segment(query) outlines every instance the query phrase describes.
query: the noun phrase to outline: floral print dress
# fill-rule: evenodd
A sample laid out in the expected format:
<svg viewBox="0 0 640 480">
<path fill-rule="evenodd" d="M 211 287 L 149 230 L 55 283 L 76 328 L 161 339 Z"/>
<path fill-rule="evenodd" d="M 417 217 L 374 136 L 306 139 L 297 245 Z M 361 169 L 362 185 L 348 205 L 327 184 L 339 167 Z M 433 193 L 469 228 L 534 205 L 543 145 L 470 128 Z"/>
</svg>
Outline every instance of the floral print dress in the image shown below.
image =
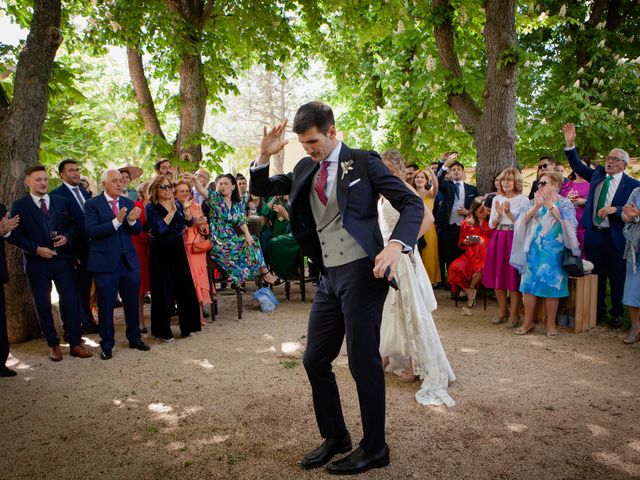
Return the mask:
<svg viewBox="0 0 640 480">
<path fill-rule="evenodd" d="M 212 260 L 225 270 L 232 282 L 239 285 L 247 279 L 252 278 L 261 267 L 266 267 L 258 239 L 254 236 L 254 245 L 247 245 L 244 240 L 244 236 L 237 233 L 234 227 L 246 224 L 246 217 L 241 203 L 233 203 L 231 209 L 228 208 L 222 195 L 209 188 L 209 195 L 206 202 L 210 210 L 209 220 L 210 230 L 213 246 L 211 253 Z"/>
</svg>

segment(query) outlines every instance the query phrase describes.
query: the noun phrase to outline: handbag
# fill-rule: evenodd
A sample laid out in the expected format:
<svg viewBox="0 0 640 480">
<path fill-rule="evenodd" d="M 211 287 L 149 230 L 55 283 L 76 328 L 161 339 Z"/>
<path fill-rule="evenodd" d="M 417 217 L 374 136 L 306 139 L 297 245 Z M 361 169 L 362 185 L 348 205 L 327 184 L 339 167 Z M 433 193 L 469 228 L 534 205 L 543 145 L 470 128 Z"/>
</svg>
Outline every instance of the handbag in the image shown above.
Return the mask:
<svg viewBox="0 0 640 480">
<path fill-rule="evenodd" d="M 199 226 L 193 226 L 196 231 L 196 235 L 192 247 L 193 252 L 197 254 L 201 253 L 205 253 L 213 249 L 213 245 L 210 239 L 205 235 L 208 235 L 208 226 L 205 224 L 202 230 L 197 227 Z M 202 240 L 198 241 L 198 237 L 202 237 Z"/>
<path fill-rule="evenodd" d="M 563 257 L 562 266 L 565 272 L 571 277 L 581 277 L 585 276 L 583 263 L 581 257 L 574 255 L 570 248 L 564 247 L 563 253 Z"/>
</svg>

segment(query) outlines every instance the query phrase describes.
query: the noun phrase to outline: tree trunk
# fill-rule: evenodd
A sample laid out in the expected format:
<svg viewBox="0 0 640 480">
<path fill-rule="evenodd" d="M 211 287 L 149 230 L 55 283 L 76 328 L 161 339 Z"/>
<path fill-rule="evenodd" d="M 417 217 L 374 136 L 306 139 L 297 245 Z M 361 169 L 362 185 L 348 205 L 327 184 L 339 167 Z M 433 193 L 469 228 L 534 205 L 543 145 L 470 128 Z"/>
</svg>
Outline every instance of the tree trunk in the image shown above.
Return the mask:
<svg viewBox="0 0 640 480">
<path fill-rule="evenodd" d="M 127 47 L 127 54 L 129 71 L 131 80 L 139 107 L 139 112 L 143 122 L 145 132 L 165 138 L 164 134 L 160 125 L 154 103 L 145 74 L 142 57 L 135 47 Z"/>
<path fill-rule="evenodd" d="M 180 93 L 182 102 L 180 118 L 180 127 L 176 145 L 176 153 L 181 157 L 189 154 L 192 162 L 200 163 L 202 157 L 202 148 L 200 144 L 189 145 L 190 141 L 194 135 L 202 134 L 205 118 L 207 98 L 207 90 L 200 55 L 185 53 L 183 57 L 183 62 L 180 69 Z"/>
<path fill-rule="evenodd" d="M 3 174 L 0 178 L 0 199 L 9 207 L 14 200 L 25 193 L 23 178 L 25 168 L 39 163 L 39 152 L 41 135 L 48 108 L 48 85 L 56 52 L 63 38 L 60 30 L 61 12 L 61 0 L 35 0 L 31 28 L 19 57 L 15 77 L 13 102 L 8 106 L 4 104 L 0 105 L 0 170 Z M 38 335 L 40 331 L 22 266 L 22 255 L 17 248 L 7 247 L 7 260 L 11 279 L 6 290 L 7 317 L 9 338 L 11 342 L 25 341 Z"/>
<path fill-rule="evenodd" d="M 493 178 L 506 167 L 517 166 L 515 154 L 515 105 L 516 97 L 517 61 L 512 57 L 503 55 L 508 49 L 515 49 L 517 42 L 517 35 L 515 25 L 515 0 L 487 0 L 485 4 L 486 20 L 484 33 L 487 53 L 487 75 L 484 92 L 484 110 L 480 109 L 468 93 L 448 93 L 448 103 L 456 113 L 463 127 L 473 136 L 476 147 L 477 161 L 477 186 L 481 192 L 487 192 L 493 189 Z M 433 10 L 441 14 L 446 13 L 434 27 L 434 33 L 441 62 L 445 68 L 449 70 L 449 79 L 462 79 L 462 72 L 454 45 L 453 8 L 448 0 L 432 0 Z"/>
</svg>

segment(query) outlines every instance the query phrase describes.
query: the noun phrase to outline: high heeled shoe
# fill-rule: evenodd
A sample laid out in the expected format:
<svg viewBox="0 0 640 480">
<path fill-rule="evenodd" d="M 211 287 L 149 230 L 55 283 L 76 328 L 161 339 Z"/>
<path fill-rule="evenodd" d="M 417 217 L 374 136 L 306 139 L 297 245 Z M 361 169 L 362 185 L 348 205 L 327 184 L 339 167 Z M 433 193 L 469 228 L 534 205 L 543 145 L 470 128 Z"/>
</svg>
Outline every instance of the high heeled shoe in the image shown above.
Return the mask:
<svg viewBox="0 0 640 480">
<path fill-rule="evenodd" d="M 622 341 L 626 344 L 632 344 L 636 342 L 640 341 L 640 324 L 633 324 L 628 333 Z"/>
<path fill-rule="evenodd" d="M 531 325 L 531 326 L 525 329 L 523 326 L 521 326 L 515 329 L 514 332 L 517 335 L 526 335 L 529 333 L 534 331 L 535 327 L 535 325 Z"/>
<path fill-rule="evenodd" d="M 469 308 L 473 308 L 476 304 L 476 300 L 477 290 L 472 288 L 469 288 L 469 292 L 467 295 L 467 305 Z"/>
<path fill-rule="evenodd" d="M 412 383 L 416 380 L 416 376 L 414 372 L 411 360 L 410 361 L 404 372 L 399 376 L 399 381 L 405 383 Z"/>
</svg>

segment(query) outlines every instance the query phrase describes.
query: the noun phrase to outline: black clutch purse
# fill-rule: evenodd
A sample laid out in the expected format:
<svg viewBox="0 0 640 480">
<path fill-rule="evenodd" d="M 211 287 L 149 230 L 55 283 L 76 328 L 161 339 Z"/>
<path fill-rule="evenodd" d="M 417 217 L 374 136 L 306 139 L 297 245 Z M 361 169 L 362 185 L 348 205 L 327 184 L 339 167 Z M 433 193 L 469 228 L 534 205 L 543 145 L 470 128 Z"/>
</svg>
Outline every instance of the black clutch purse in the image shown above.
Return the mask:
<svg viewBox="0 0 640 480">
<path fill-rule="evenodd" d="M 571 277 L 583 277 L 585 274 L 581 256 L 575 256 L 570 249 L 565 247 L 563 251 L 563 259 L 562 266 L 566 273 Z"/>
</svg>

